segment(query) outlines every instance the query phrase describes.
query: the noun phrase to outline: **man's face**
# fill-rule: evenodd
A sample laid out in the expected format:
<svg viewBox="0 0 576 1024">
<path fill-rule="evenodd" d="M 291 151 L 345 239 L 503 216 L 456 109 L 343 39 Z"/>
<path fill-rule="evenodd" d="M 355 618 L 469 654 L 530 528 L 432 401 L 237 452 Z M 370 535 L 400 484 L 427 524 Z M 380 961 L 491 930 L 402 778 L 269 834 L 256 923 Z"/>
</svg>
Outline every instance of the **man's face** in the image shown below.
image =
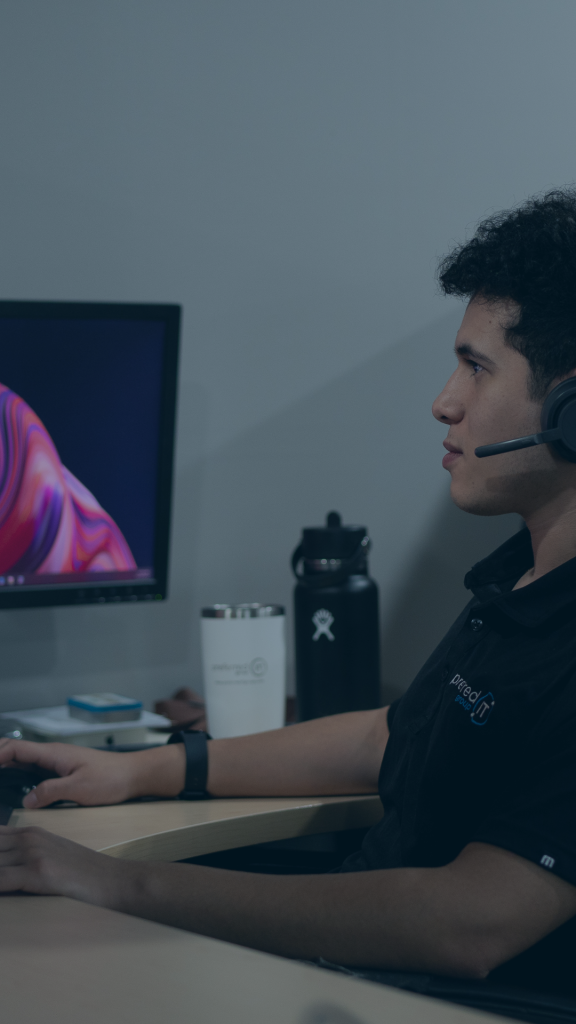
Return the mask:
<svg viewBox="0 0 576 1024">
<path fill-rule="evenodd" d="M 478 446 L 523 436 L 540 430 L 541 402 L 532 400 L 529 395 L 530 370 L 526 358 L 505 343 L 504 326 L 515 315 L 516 308 L 513 302 L 489 303 L 481 298 L 470 301 L 457 335 L 455 347 L 458 366 L 433 406 L 434 418 L 450 426 L 444 445 L 448 452 L 442 462 L 451 475 L 451 495 L 456 505 L 466 511 L 482 515 L 517 512 L 526 518 L 568 485 L 574 486 L 574 467 L 560 459 L 545 445 L 480 459 L 474 455 L 474 449 Z"/>
</svg>

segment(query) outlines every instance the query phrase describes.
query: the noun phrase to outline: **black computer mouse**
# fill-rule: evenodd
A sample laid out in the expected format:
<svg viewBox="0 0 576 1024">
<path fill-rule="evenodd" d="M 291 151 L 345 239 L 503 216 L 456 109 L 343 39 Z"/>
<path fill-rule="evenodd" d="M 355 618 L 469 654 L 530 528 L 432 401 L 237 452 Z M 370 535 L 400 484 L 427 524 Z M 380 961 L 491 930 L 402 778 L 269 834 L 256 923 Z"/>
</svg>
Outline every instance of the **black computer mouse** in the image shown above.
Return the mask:
<svg viewBox="0 0 576 1024">
<path fill-rule="evenodd" d="M 33 788 L 46 779 L 58 777 L 57 773 L 43 769 L 36 765 L 8 765 L 0 767 L 0 804 L 12 807 L 22 807 L 22 802 L 24 798 Z"/>
</svg>

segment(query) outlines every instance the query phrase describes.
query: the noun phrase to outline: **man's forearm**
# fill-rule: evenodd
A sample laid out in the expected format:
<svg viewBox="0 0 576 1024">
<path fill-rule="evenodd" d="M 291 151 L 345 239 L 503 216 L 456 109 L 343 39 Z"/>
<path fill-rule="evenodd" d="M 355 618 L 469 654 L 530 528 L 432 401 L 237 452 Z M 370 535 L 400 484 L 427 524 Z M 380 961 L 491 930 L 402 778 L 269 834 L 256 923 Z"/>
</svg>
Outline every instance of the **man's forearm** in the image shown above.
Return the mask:
<svg viewBox="0 0 576 1024">
<path fill-rule="evenodd" d="M 387 708 L 370 711 L 348 713 L 314 720 L 283 729 L 236 738 L 216 740 L 209 744 L 208 791 L 215 796 L 348 794 L 375 791 L 388 735 Z"/>
<path fill-rule="evenodd" d="M 438 929 L 442 913 L 435 916 L 436 935 L 428 934 L 419 890 L 430 872 L 416 869 L 317 876 L 283 876 L 250 874 L 189 865 L 123 862 L 114 864 L 114 878 L 110 885 L 99 883 L 98 891 L 71 893 L 83 899 L 144 918 L 287 957 L 309 959 L 321 957 L 339 963 L 383 968 L 447 972 L 447 957 Z"/>
<path fill-rule="evenodd" d="M 387 708 L 349 713 L 310 721 L 278 730 L 227 739 L 214 740 L 208 744 L 208 792 L 215 797 L 229 796 L 318 795 L 363 793 L 376 791 L 378 776 L 388 736 Z M 176 795 L 184 785 L 184 761 L 182 745 L 178 745 L 134 754 L 134 795 Z"/>
<path fill-rule="evenodd" d="M 461 936 L 446 901 L 449 897 L 440 870 L 411 869 L 318 876 L 289 876 L 255 875 L 187 865 L 161 864 L 125 864 L 114 889 L 107 890 L 104 905 L 127 913 L 279 955 L 303 959 L 320 958 L 351 966 L 435 972 L 465 976 L 484 976 L 486 971 L 480 955 L 471 963 L 463 920 Z M 443 924 L 451 920 L 450 935 Z"/>
<path fill-rule="evenodd" d="M 66 894 L 142 917 L 283 956 L 306 959 L 324 958 L 340 964 L 481 978 L 498 965 L 521 952 L 572 916 L 576 909 L 576 890 L 568 883 L 506 850 L 478 843 L 469 845 L 453 863 L 437 868 L 402 868 L 367 872 L 306 876 L 259 875 L 189 865 L 118 862 L 99 857 L 103 873 L 99 880 L 95 871 L 79 873 L 79 888 Z"/>
</svg>

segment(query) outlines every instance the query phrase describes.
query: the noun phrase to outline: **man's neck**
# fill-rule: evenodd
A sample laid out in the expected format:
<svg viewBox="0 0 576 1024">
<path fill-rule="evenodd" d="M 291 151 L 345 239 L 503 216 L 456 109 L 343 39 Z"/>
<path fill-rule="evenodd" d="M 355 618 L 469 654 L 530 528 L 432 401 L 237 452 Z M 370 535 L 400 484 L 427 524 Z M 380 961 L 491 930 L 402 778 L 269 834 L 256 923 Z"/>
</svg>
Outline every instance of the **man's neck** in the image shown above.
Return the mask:
<svg viewBox="0 0 576 1024">
<path fill-rule="evenodd" d="M 571 490 L 560 493 L 554 500 L 524 518 L 530 532 L 534 558 L 534 566 L 520 578 L 513 589 L 518 589 L 536 580 L 576 556 L 576 490 Z"/>
</svg>

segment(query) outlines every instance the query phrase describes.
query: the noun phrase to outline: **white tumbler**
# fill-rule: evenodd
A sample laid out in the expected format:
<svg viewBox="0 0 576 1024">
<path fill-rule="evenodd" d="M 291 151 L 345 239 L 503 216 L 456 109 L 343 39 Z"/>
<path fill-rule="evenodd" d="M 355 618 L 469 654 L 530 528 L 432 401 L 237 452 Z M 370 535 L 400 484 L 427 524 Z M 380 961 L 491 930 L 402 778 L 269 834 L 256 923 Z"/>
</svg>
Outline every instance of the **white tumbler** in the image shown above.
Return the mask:
<svg viewBox="0 0 576 1024">
<path fill-rule="evenodd" d="M 228 605 L 218 604 L 202 609 L 201 615 L 204 692 L 210 734 L 215 738 L 239 736 L 283 727 L 285 720 L 285 677 L 286 673 L 285 620 L 284 607 L 277 605 L 248 604 Z"/>
</svg>

